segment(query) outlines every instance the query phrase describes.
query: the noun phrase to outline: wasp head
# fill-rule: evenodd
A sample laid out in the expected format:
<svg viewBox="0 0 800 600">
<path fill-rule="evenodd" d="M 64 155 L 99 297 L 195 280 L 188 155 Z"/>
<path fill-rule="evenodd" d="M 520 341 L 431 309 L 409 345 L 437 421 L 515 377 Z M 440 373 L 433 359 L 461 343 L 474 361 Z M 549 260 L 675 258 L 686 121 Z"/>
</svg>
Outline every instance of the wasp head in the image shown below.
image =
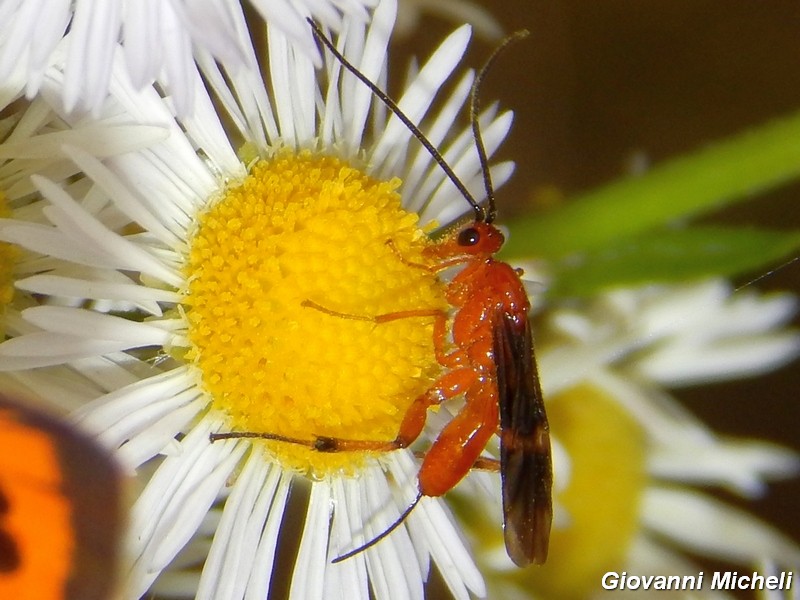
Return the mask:
<svg viewBox="0 0 800 600">
<path fill-rule="evenodd" d="M 450 235 L 446 235 L 443 240 L 430 249 L 429 255 L 442 259 L 467 255 L 488 257 L 499 251 L 505 240 L 504 236 L 494 225 L 481 221 L 474 221 L 466 225 L 454 230 Z"/>
</svg>

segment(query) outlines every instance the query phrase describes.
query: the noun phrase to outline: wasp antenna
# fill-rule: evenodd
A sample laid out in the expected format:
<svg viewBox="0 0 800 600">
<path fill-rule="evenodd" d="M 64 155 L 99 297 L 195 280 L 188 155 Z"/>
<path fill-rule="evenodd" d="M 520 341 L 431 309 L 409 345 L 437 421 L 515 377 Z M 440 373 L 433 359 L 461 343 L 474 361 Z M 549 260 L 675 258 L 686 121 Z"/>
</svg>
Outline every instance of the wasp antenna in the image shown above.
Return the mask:
<svg viewBox="0 0 800 600">
<path fill-rule="evenodd" d="M 491 66 L 499 55 L 511 44 L 523 39 L 529 35 L 528 30 L 519 30 L 506 37 L 492 53 L 477 75 L 473 83 L 470 96 L 470 121 L 482 171 L 487 198 L 487 209 L 483 219 L 478 219 L 488 223 L 494 222 L 496 210 L 493 185 L 488 163 L 488 158 L 483 141 L 478 120 L 479 102 L 479 95 L 480 87 Z"/>
<path fill-rule="evenodd" d="M 382 540 L 394 531 L 397 527 L 403 523 L 422 498 L 423 494 L 419 492 L 415 499 L 395 521 L 391 526 L 386 529 L 377 536 L 362 545 L 335 558 L 330 562 L 338 563 L 350 558 L 370 548 Z"/>
<path fill-rule="evenodd" d="M 261 439 L 291 443 L 304 446 L 313 447 L 314 443 L 302 439 L 284 436 L 277 434 L 258 432 L 225 432 L 221 433 L 209 433 L 209 441 L 212 443 L 222 440 L 235 439 Z"/>
<path fill-rule="evenodd" d="M 788 260 L 774 268 L 758 276 L 735 288 L 734 293 L 738 292 L 744 288 L 752 285 L 778 272 L 800 260 L 800 256 L 797 256 Z"/>
<path fill-rule="evenodd" d="M 425 148 L 431 156 L 439 165 L 454 185 L 475 211 L 477 221 L 484 221 L 486 216 L 484 210 L 471 194 L 439 152 L 416 125 L 405 115 L 399 107 L 387 94 L 371 81 L 353 65 L 337 50 L 332 42 L 312 19 L 306 18 L 315 36 L 333 55 L 341 64 L 371 90 L 374 95 L 411 131 L 414 136 Z"/>
</svg>

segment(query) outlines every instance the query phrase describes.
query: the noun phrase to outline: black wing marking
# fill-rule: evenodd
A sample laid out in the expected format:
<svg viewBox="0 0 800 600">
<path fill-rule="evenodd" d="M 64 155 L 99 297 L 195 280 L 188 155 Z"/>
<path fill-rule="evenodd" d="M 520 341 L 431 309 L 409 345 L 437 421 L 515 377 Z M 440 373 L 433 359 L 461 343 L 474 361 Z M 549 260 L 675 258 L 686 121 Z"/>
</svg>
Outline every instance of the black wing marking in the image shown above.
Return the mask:
<svg viewBox="0 0 800 600">
<path fill-rule="evenodd" d="M 494 356 L 497 372 L 500 431 L 501 474 L 503 499 L 505 543 L 509 557 L 519 566 L 544 563 L 547 556 L 552 515 L 551 489 L 552 485 L 552 473 L 549 431 L 534 355 L 531 327 L 527 319 L 518 324 L 511 315 L 499 314 L 495 320 L 493 335 Z"/>
<path fill-rule="evenodd" d="M 18 569 L 21 565 L 21 559 L 18 546 L 11 533 L 0 528 L 0 573 L 10 573 Z M 9 501 L 1 487 L 0 489 L 0 525 L 10 510 Z"/>
</svg>

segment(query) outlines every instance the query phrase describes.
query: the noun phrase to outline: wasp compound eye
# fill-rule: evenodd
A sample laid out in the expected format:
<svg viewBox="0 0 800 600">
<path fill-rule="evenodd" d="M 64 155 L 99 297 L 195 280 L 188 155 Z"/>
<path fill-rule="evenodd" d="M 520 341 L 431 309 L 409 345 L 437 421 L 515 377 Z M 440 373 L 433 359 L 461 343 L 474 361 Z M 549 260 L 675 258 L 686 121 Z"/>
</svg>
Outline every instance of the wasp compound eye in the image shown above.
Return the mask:
<svg viewBox="0 0 800 600">
<path fill-rule="evenodd" d="M 458 245 L 463 246 L 472 246 L 476 245 L 479 241 L 481 236 L 477 229 L 473 227 L 469 227 L 460 232 L 458 236 L 457 241 Z"/>
</svg>

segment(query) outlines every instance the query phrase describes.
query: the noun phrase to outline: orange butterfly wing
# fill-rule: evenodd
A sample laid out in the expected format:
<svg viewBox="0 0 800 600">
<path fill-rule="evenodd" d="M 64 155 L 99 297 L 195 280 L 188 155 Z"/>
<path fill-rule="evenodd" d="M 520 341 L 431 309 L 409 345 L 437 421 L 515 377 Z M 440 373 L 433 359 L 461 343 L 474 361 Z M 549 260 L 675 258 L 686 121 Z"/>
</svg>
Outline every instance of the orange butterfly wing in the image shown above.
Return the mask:
<svg viewBox="0 0 800 600">
<path fill-rule="evenodd" d="M 0 394 L 0 598 L 48 600 L 106 600 L 112 593 L 122 519 L 119 470 L 112 459 L 91 440 L 59 420 L 14 402 Z"/>
</svg>

